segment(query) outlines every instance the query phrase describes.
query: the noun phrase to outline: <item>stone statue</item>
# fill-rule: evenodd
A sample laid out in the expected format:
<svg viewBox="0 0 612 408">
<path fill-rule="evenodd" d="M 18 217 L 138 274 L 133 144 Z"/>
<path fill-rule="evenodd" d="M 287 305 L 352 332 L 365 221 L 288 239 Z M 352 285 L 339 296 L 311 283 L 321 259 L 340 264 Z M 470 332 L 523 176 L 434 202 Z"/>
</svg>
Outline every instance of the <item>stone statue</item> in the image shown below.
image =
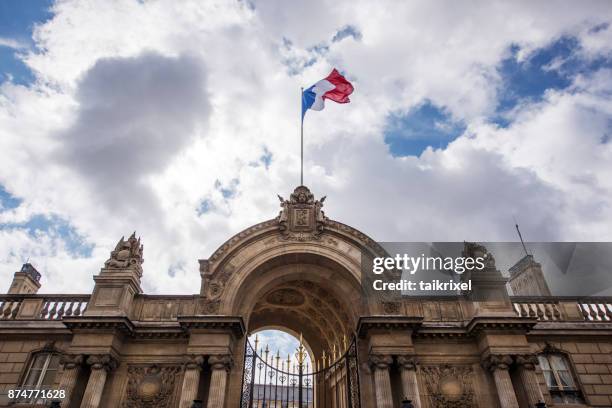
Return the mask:
<svg viewBox="0 0 612 408">
<path fill-rule="evenodd" d="M 140 270 L 143 262 L 143 246 L 141 243 L 140 238 L 136 238 L 135 231 L 128 239 L 127 241 L 122 237 L 117 244 L 114 250 L 111 252 L 110 257 L 104 264 L 105 268 L 110 269 L 114 269 L 135 268 Z"/>
</svg>

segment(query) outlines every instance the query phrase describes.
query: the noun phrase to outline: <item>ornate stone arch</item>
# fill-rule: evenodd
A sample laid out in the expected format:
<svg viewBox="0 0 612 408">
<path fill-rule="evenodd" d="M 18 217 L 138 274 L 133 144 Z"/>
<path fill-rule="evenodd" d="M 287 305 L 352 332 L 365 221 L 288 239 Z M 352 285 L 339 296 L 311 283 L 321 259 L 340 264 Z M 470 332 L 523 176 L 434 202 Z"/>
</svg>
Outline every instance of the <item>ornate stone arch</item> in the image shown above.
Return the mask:
<svg viewBox="0 0 612 408">
<path fill-rule="evenodd" d="M 345 296 L 352 292 L 360 290 L 362 256 L 371 257 L 384 255 L 384 249 L 365 234 L 347 225 L 327 218 L 322 210 L 325 197 L 316 201 L 307 186 L 298 186 L 287 201 L 279 196 L 281 211 L 276 218 L 254 225 L 235 235 L 218 248 L 209 259 L 200 261 L 202 306 L 203 313 L 229 315 L 243 315 L 248 312 L 245 307 L 243 292 L 246 284 L 253 286 L 253 279 L 266 285 L 276 279 L 295 279 L 300 273 L 299 268 L 306 272 L 305 264 L 313 276 L 322 269 L 328 270 L 327 275 L 318 275 L 336 278 L 345 282 L 344 288 L 336 287 L 334 296 Z M 351 313 L 367 313 L 367 310 L 352 308 Z M 259 284 L 257 295 L 266 294 Z M 295 271 L 288 270 L 288 265 L 294 265 Z M 325 284 L 334 284 L 328 280 Z"/>
</svg>

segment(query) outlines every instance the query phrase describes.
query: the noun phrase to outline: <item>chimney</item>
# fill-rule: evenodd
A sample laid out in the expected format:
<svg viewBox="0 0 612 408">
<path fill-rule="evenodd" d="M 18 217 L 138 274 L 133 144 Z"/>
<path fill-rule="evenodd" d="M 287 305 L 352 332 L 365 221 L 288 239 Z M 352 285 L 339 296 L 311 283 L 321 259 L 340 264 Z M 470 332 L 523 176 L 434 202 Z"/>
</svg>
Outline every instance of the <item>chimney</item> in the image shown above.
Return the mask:
<svg viewBox="0 0 612 408">
<path fill-rule="evenodd" d="M 535 261 L 532 255 L 527 255 L 509 269 L 510 275 L 509 284 L 511 288 L 513 295 L 518 296 L 551 296 L 551 293 L 545 279 L 541 268 L 541 264 Z"/>
<path fill-rule="evenodd" d="M 24 263 L 20 271 L 15 272 L 13 280 L 8 292 L 8 294 L 35 294 L 41 286 L 40 281 L 41 275 L 31 263 Z"/>
</svg>

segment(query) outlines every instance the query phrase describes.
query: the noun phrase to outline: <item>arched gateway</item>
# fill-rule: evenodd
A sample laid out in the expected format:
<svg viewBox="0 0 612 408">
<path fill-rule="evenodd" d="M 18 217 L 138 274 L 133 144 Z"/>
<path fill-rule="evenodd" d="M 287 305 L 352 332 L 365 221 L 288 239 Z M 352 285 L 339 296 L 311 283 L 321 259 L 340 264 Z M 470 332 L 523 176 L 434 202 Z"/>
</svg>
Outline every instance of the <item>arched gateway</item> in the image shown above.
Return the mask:
<svg viewBox="0 0 612 408">
<path fill-rule="evenodd" d="M 324 406 L 317 403 L 323 400 L 322 387 L 326 387 L 326 400 L 338 393 L 336 407 L 359 407 L 359 398 L 352 404 L 346 395 L 359 395 L 358 357 L 356 348 L 343 363 L 344 374 L 336 373 L 342 388 L 320 379 L 330 376 L 334 363 L 352 346 L 360 316 L 370 315 L 370 306 L 362 295 L 361 280 L 361 263 L 363 254 L 382 254 L 382 248 L 364 234 L 348 226 L 327 218 L 322 210 L 324 198 L 317 201 L 307 187 L 299 186 L 286 201 L 279 196 L 282 208 L 278 217 L 250 227 L 228 240 L 207 260 L 201 260 L 203 307 L 207 313 L 241 317 L 249 334 L 265 328 L 278 328 L 302 337 L 314 360 L 308 363 L 308 371 L 304 371 L 304 378 L 316 391 L 311 391 L 313 402 L 303 391 L 303 402 Z M 260 395 L 250 399 L 249 383 L 253 389 L 257 380 L 249 375 L 248 368 L 265 365 L 265 356 L 254 356 L 253 345 L 246 345 L 246 336 L 235 347 L 234 358 L 237 366 L 248 366 L 246 371 L 234 370 L 230 376 L 229 406 L 257 406 L 264 403 Z M 288 384 L 298 381 L 297 370 L 295 377 L 289 373 L 275 372 L 273 365 L 265 369 Z M 299 387 L 289 396 L 282 396 L 276 383 L 274 395 L 279 395 L 277 403 L 295 398 L 297 404 Z M 353 382 L 348 378 L 346 369 L 351 363 L 354 370 Z M 237 351 L 246 350 L 247 361 Z M 320 373 L 312 378 L 308 377 L 314 371 Z"/>
</svg>

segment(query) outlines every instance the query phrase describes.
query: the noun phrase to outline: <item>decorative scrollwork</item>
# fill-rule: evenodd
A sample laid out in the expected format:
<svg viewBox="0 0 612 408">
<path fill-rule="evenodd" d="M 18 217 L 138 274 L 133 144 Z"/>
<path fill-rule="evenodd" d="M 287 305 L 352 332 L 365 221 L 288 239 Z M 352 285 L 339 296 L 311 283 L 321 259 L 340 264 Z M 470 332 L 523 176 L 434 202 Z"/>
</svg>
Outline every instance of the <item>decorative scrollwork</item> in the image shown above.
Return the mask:
<svg viewBox="0 0 612 408">
<path fill-rule="evenodd" d="M 163 366 L 153 365 L 148 367 L 136 366 L 132 366 L 128 368 L 128 385 L 126 395 L 126 399 L 123 401 L 122 408 L 152 408 L 157 407 L 170 406 L 173 398 L 177 378 L 181 370 L 180 366 Z"/>
<path fill-rule="evenodd" d="M 471 366 L 464 366 L 439 365 L 435 366 L 426 366 L 422 367 L 422 371 L 430 399 L 431 406 L 437 408 L 472 408 L 477 406 L 472 385 L 472 377 L 473 371 Z"/>
</svg>

